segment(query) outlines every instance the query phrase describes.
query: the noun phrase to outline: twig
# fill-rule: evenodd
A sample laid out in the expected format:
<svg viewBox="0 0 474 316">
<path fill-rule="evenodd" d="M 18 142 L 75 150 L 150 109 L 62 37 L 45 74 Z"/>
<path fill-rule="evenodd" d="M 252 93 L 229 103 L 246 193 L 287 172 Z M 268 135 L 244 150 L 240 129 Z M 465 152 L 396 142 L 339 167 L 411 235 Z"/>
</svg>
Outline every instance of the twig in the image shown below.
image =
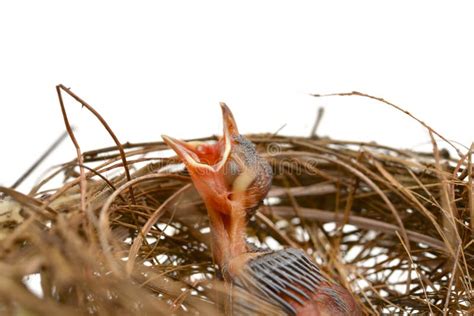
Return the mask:
<svg viewBox="0 0 474 316">
<path fill-rule="evenodd" d="M 100 114 L 91 106 L 89 104 L 74 93 L 68 88 L 61 84 L 59 84 L 56 88 L 60 97 L 60 101 L 62 105 L 61 105 L 63 110 L 64 106 L 62 103 L 62 98 L 60 95 L 60 90 L 62 90 L 68 94 L 85 107 L 97 118 L 108 132 L 114 141 L 120 153 L 120 154 L 127 179 L 129 182 L 131 178 L 126 158 L 124 150 L 122 145 L 119 141 L 115 134 Z M 129 188 L 131 200 L 133 204 L 136 204 L 132 186 Z M 83 161 L 81 158 L 81 165 Z"/>
<path fill-rule="evenodd" d="M 256 219 L 258 220 L 267 226 L 269 230 L 273 232 L 275 235 L 275 239 L 291 247 L 296 248 L 299 246 L 294 242 L 283 232 L 279 230 L 271 220 L 266 216 L 271 214 L 271 212 L 273 207 L 265 206 L 264 206 L 260 208 L 260 209 L 255 215 Z M 265 215 L 262 211 L 266 209 L 267 210 Z"/>
<path fill-rule="evenodd" d="M 469 206 L 470 216 L 471 232 L 471 236 L 474 236 L 474 192 L 473 188 L 474 184 L 473 182 L 472 165 L 472 156 L 474 148 L 474 143 L 472 143 L 468 153 L 468 167 L 467 165 L 468 173 L 468 196 Z"/>
<path fill-rule="evenodd" d="M 56 88 L 57 93 L 60 104 L 61 110 L 66 128 L 68 134 L 76 149 L 76 153 L 79 166 L 80 170 L 80 186 L 81 196 L 80 207 L 83 212 L 88 214 L 89 219 L 91 220 L 94 225 L 95 222 L 95 217 L 92 213 L 87 211 L 86 206 L 86 200 L 87 184 L 84 171 L 83 164 L 83 158 L 79 144 L 76 139 L 73 131 L 69 122 L 65 108 L 61 92 L 61 85 L 57 85 Z"/>
<path fill-rule="evenodd" d="M 44 216 L 48 218 L 53 219 L 57 212 L 53 209 L 49 207 L 43 208 L 40 202 L 34 198 L 10 188 L 0 186 L 0 192 L 11 197 L 18 202 L 22 204 L 30 207 L 35 209 L 39 213 Z"/>
<path fill-rule="evenodd" d="M 331 157 L 320 154 L 306 152 L 307 157 L 313 157 L 322 159 L 340 166 L 346 169 L 355 175 L 363 181 L 376 192 L 385 203 L 391 212 L 400 228 L 401 233 L 407 244 L 407 247 L 409 247 L 409 241 L 404 224 L 392 202 L 390 200 L 383 192 L 378 185 L 373 182 L 369 177 L 359 170 L 349 164 Z M 293 143 L 312 148 L 311 144 L 308 144 L 304 142 L 293 141 Z M 308 166 L 306 167 L 310 168 L 313 166 Z M 288 152 L 284 154 L 289 154 Z"/>
<path fill-rule="evenodd" d="M 410 268 L 408 272 L 407 281 L 407 295 L 410 289 L 411 273 L 411 267 L 413 267 L 418 278 L 421 286 L 423 290 L 428 307 L 430 311 L 430 315 L 433 315 L 433 311 L 431 307 L 431 303 L 430 303 L 422 277 L 415 264 L 409 250 L 408 250 L 406 245 L 398 232 L 399 231 L 396 231 L 396 235 L 400 241 L 402 245 L 402 246 L 406 252 L 410 261 Z"/>
<path fill-rule="evenodd" d="M 324 114 L 324 108 L 322 107 L 321 106 L 318 110 L 317 114 L 316 119 L 313 126 L 310 134 L 310 138 L 314 138 L 317 137 L 316 133 L 321 121 Z"/>
<path fill-rule="evenodd" d="M 189 183 L 184 186 L 173 194 L 164 202 L 158 207 L 148 219 L 144 226 L 142 227 L 141 232 L 135 239 L 132 244 L 130 248 L 128 259 L 126 266 L 127 275 L 131 275 L 137 254 L 143 240 L 146 236 L 152 227 L 163 214 L 163 213 L 172 202 L 177 202 L 178 197 L 182 196 L 182 194 L 194 187 Z"/>
<path fill-rule="evenodd" d="M 311 96 L 318 97 L 342 96 L 359 96 L 369 98 L 386 104 L 404 113 L 415 120 L 430 131 L 439 137 L 447 143 L 456 150 L 457 154 L 461 157 L 462 153 L 453 143 L 437 132 L 427 124 L 423 121 L 419 119 L 412 114 L 408 111 L 393 103 L 388 101 L 383 98 L 374 96 L 364 93 L 356 91 L 339 93 L 321 94 L 310 94 Z"/>
<path fill-rule="evenodd" d="M 122 275 L 122 272 L 119 267 L 111 252 L 111 247 L 109 243 L 110 228 L 109 221 L 109 209 L 114 201 L 119 196 L 121 192 L 138 183 L 146 181 L 150 181 L 170 176 L 167 174 L 148 174 L 141 177 L 139 177 L 127 182 L 124 184 L 111 194 L 103 205 L 99 217 L 98 230 L 99 240 L 105 257 L 108 261 L 110 267 L 114 273 L 118 275 Z"/>
<path fill-rule="evenodd" d="M 25 172 L 25 173 L 20 176 L 11 187 L 13 189 L 17 188 L 42 162 L 51 154 L 68 135 L 67 131 L 64 131 L 56 140 L 54 143 L 50 145 L 50 146 Z M 75 127 L 71 127 L 72 132 L 73 131 Z"/>
<path fill-rule="evenodd" d="M 286 123 L 284 124 L 275 131 L 272 135 L 272 137 L 278 136 L 277 135 L 278 133 L 288 125 Z"/>
<path fill-rule="evenodd" d="M 400 229 L 395 225 L 377 220 L 360 216 L 350 214 L 347 223 L 362 229 L 367 229 L 377 231 L 386 234 L 395 235 Z M 343 222 L 344 218 L 331 211 L 321 210 L 314 208 L 306 208 L 300 207 L 299 212 L 300 210 L 299 216 L 311 220 L 317 220 L 323 222 L 335 222 L 339 223 Z M 417 243 L 423 243 L 439 251 L 445 251 L 445 246 L 443 242 L 439 240 L 426 235 L 424 235 L 414 231 L 406 230 L 408 240 Z M 293 207 L 287 206 L 272 206 L 271 211 L 276 215 L 288 218 L 295 215 Z M 268 216 L 269 211 L 264 208 L 261 210 Z"/>
<path fill-rule="evenodd" d="M 455 258 L 454 259 L 452 273 L 448 286 L 448 290 L 447 295 L 445 301 L 443 312 L 443 315 L 447 315 L 450 298 L 451 295 L 453 282 L 455 278 L 457 267 L 458 262 L 460 253 L 462 246 L 463 245 L 459 244 L 457 249 Z"/>
</svg>

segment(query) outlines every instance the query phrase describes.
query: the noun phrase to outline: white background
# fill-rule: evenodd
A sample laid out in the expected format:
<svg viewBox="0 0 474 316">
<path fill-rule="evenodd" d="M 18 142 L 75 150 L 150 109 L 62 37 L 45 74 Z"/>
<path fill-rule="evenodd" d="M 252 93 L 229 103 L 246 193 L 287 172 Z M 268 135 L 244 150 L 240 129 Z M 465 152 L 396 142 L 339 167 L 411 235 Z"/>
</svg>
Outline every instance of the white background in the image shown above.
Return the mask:
<svg viewBox="0 0 474 316">
<path fill-rule="evenodd" d="M 184 138 L 205 136 L 221 132 L 219 101 L 225 101 L 232 109 L 242 132 L 275 132 L 285 124 L 282 134 L 308 135 L 319 105 L 327 110 L 318 134 L 335 138 L 371 141 L 407 148 L 427 148 L 428 133 L 409 118 L 380 103 L 358 97 L 315 99 L 307 94 L 358 90 L 383 97 L 400 105 L 428 123 L 445 136 L 469 146 L 473 139 L 474 71 L 474 11 L 469 1 L 398 1 L 390 3 L 379 1 L 328 1 L 324 4 L 313 1 L 77 1 L 0 1 L 0 108 L 1 112 L 0 185 L 9 186 L 63 131 L 64 127 L 54 86 L 63 83 L 94 106 L 105 118 L 122 142 L 157 141 L 162 133 Z M 68 98 L 67 107 L 71 121 L 78 128 L 77 135 L 83 150 L 110 145 L 112 141 L 90 113 Z M 38 171 L 43 171 L 52 164 L 73 158 L 76 152 L 68 139 Z M 37 171 L 30 182 L 40 177 Z"/>
</svg>

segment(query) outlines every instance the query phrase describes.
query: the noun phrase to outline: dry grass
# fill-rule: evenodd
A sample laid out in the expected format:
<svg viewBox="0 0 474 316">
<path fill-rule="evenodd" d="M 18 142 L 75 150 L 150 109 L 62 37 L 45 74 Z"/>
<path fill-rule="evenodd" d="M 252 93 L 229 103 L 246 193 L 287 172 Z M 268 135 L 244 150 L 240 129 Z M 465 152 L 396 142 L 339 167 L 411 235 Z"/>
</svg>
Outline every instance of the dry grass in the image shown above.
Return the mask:
<svg viewBox="0 0 474 316">
<path fill-rule="evenodd" d="M 118 146 L 82 153 L 77 145 L 79 158 L 61 165 L 26 195 L 9 188 L 1 188 L 0 213 L 2 243 L 0 247 L 0 312 L 9 315 L 129 315 L 186 314 L 207 315 L 220 313 L 223 288 L 217 277 L 218 272 L 210 257 L 208 221 L 203 203 L 193 188 L 186 172 L 162 142 L 120 145 L 117 139 Z M 473 217 L 474 211 L 471 158 L 472 148 L 458 159 L 452 158 L 433 141 L 433 153 L 421 153 L 372 144 L 314 138 L 283 137 L 268 134 L 248 136 L 272 165 L 275 175 L 271 192 L 248 228 L 249 239 L 259 246 L 276 248 L 288 245 L 305 249 L 327 274 L 351 289 L 367 314 L 407 313 L 405 314 L 472 314 L 473 278 L 474 272 Z M 35 294 L 24 283 L 32 274 L 41 276 L 42 295 Z M 64 185 L 49 189 L 59 178 Z M 246 300 L 245 293 L 236 293 Z"/>
</svg>

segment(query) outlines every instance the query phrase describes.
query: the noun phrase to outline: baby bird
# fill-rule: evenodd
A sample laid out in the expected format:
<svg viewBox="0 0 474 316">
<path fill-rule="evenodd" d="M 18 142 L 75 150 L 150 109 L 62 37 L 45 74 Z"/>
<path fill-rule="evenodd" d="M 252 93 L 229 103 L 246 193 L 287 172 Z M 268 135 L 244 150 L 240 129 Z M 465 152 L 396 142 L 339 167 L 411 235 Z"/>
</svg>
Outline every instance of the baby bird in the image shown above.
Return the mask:
<svg viewBox="0 0 474 316">
<path fill-rule="evenodd" d="M 205 203 L 210 221 L 213 259 L 219 267 L 226 282 L 242 288 L 269 303 L 278 307 L 284 314 L 301 316 L 338 315 L 360 315 L 361 313 L 353 298 L 346 289 L 322 276 L 318 267 L 302 250 L 293 248 L 274 251 L 250 249 L 246 241 L 246 226 L 250 217 L 254 214 L 270 189 L 272 180 L 272 170 L 268 162 L 258 155 L 254 144 L 238 132 L 237 126 L 231 111 L 225 104 L 221 103 L 224 127 L 224 134 L 216 143 L 196 142 L 186 142 L 163 135 L 164 140 L 178 155 L 185 165 L 197 190 Z"/>
</svg>

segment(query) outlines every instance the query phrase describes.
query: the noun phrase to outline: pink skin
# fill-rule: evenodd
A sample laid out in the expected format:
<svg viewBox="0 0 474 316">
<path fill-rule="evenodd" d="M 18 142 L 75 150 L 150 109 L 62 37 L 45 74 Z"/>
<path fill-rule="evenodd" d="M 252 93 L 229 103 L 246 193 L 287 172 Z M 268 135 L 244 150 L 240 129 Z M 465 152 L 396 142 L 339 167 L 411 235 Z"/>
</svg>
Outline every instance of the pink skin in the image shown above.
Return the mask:
<svg viewBox="0 0 474 316">
<path fill-rule="evenodd" d="M 243 196 L 236 194 L 225 180 L 225 170 L 224 165 L 229 158 L 235 145 L 232 137 L 239 134 L 232 114 L 226 105 L 221 103 L 224 125 L 224 135 L 216 144 L 210 144 L 198 142 L 186 142 L 163 135 L 164 140 L 177 154 L 187 167 L 195 186 L 205 203 L 210 221 L 214 261 L 221 267 L 227 266 L 231 259 L 247 252 L 245 237 L 246 215 Z"/>
</svg>

